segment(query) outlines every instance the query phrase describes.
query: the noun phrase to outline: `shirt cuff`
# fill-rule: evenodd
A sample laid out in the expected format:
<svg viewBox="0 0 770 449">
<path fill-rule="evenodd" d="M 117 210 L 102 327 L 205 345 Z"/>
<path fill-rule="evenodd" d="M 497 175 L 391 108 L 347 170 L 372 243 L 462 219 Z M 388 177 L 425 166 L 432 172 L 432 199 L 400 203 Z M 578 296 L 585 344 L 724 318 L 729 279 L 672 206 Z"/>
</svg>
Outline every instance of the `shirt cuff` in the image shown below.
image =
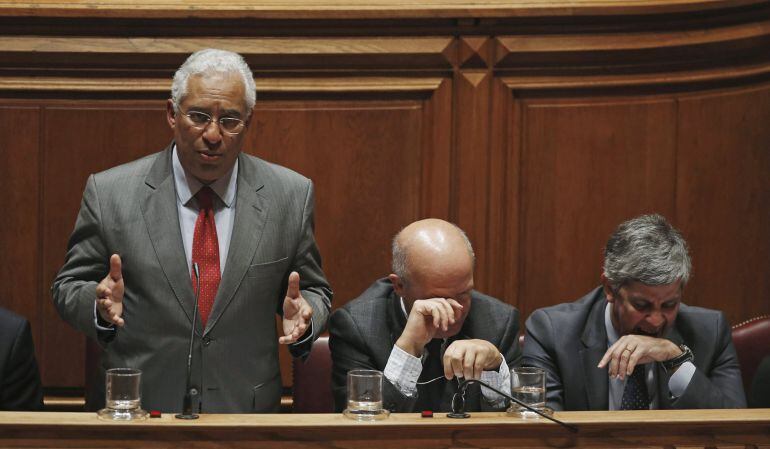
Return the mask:
<svg viewBox="0 0 770 449">
<path fill-rule="evenodd" d="M 290 344 L 291 345 L 299 346 L 307 342 L 313 337 L 314 333 L 313 321 L 311 317 L 311 322 L 309 327 L 306 331 L 303 338 L 302 339 Z"/>
<path fill-rule="evenodd" d="M 393 385 L 405 396 L 414 396 L 417 391 L 416 385 L 422 370 L 422 366 L 421 359 L 414 356 L 406 352 L 396 345 L 394 345 L 383 373 L 388 380 Z"/>
<path fill-rule="evenodd" d="M 501 391 L 506 392 L 510 392 L 510 371 L 502 353 L 501 355 L 502 361 L 498 371 L 483 371 L 480 380 Z M 505 397 L 502 396 L 487 388 L 482 385 L 481 389 L 483 397 L 493 406 L 498 406 L 505 402 Z"/>
<path fill-rule="evenodd" d="M 674 398 L 678 398 L 683 394 L 690 382 L 696 370 L 695 365 L 691 362 L 687 361 L 680 365 L 676 372 L 670 376 L 668 384 L 669 388 L 669 391 Z"/>
<path fill-rule="evenodd" d="M 115 325 L 104 320 L 98 315 L 96 301 L 94 301 L 94 325 L 98 331 L 103 331 L 107 332 L 111 331 L 115 332 Z M 104 323 L 105 325 L 99 324 Z"/>
</svg>

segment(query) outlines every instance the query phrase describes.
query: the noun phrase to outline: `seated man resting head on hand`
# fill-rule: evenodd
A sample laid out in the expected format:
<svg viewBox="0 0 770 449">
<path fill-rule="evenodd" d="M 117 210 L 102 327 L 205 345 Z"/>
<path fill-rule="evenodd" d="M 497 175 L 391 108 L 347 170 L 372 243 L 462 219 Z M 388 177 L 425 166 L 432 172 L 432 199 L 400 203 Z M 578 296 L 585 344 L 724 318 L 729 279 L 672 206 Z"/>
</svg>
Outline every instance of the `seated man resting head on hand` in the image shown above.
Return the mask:
<svg viewBox="0 0 770 449">
<path fill-rule="evenodd" d="M 518 311 L 511 306 L 473 290 L 474 252 L 464 233 L 454 225 L 438 219 L 428 219 L 409 224 L 393 240 L 392 274 L 375 282 L 359 297 L 334 312 L 330 319 L 330 343 L 333 361 L 332 387 L 337 411 L 344 410 L 346 402 L 346 374 L 351 369 L 372 369 L 384 371 L 383 402 L 385 408 L 399 412 L 428 410 L 449 411 L 451 399 L 461 379 L 480 379 L 504 391 L 510 391 L 510 368 L 518 361 L 520 351 L 517 344 Z M 466 408 L 471 411 L 500 409 L 505 406 L 504 398 L 476 384 L 470 386 L 466 395 Z"/>
<path fill-rule="evenodd" d="M 547 405 L 556 410 L 594 410 L 720 408 L 746 407 L 737 357 L 732 343 L 730 326 L 721 312 L 686 305 L 681 302 L 691 265 L 686 244 L 682 236 L 661 215 L 646 215 L 621 223 L 606 244 L 602 285 L 577 301 L 536 310 L 527 321 L 522 364 L 544 368 L 547 372 Z"/>
</svg>

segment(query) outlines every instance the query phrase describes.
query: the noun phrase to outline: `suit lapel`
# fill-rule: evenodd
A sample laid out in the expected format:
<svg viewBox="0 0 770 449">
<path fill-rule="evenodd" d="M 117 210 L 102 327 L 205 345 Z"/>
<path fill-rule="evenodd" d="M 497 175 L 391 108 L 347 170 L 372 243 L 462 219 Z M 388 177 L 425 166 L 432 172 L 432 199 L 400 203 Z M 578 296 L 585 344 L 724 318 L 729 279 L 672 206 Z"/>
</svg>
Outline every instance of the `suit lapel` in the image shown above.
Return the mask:
<svg viewBox="0 0 770 449">
<path fill-rule="evenodd" d="M 194 296 L 190 275 L 187 271 L 187 266 L 181 234 L 178 213 L 176 205 L 177 201 L 171 162 L 171 147 L 159 155 L 145 180 L 145 184 L 149 187 L 148 192 L 141 205 L 141 209 L 147 230 L 161 268 L 165 275 L 177 300 L 191 323 L 193 314 Z"/>
<path fill-rule="evenodd" d="M 258 168 L 255 163 L 241 154 L 239 160 L 234 224 L 225 267 L 215 301 L 204 334 L 209 332 L 216 324 L 224 311 L 232 300 L 250 265 L 263 234 L 268 214 L 267 200 L 258 192 L 265 186 L 261 182 L 251 183 L 265 178 L 258 173 Z"/>
<path fill-rule="evenodd" d="M 581 338 L 584 348 L 580 350 L 580 361 L 582 365 L 581 373 L 584 377 L 584 383 L 586 390 L 587 410 L 608 410 L 608 370 L 596 368 L 607 348 L 607 337 L 604 322 L 604 310 L 607 302 L 601 299 L 593 306 L 588 318 L 586 327 Z"/>
</svg>

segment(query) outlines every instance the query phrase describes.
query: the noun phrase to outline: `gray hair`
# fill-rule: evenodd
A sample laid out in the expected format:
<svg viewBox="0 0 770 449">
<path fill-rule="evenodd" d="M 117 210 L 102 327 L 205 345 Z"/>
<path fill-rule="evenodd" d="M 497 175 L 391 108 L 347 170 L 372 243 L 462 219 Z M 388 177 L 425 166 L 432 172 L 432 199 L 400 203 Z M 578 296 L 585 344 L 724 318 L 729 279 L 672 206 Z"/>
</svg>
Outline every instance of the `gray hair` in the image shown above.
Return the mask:
<svg viewBox="0 0 770 449">
<path fill-rule="evenodd" d="M 391 268 L 393 273 L 397 275 L 404 283 L 408 283 L 408 268 L 407 264 L 408 250 L 409 249 L 399 243 L 399 236 L 402 234 L 400 230 L 393 239 L 392 242 L 392 264 Z M 464 242 L 474 264 L 475 264 L 475 253 L 471 243 L 465 232 L 463 230 L 453 223 L 449 223 L 452 227 L 458 231 Z"/>
<path fill-rule="evenodd" d="M 686 242 L 680 233 L 659 214 L 641 216 L 620 224 L 608 240 L 605 250 L 604 273 L 613 291 L 617 292 L 625 284 L 634 281 L 653 286 L 671 284 L 681 279 L 683 287 L 689 279 L 691 268 L 691 263 Z"/>
<path fill-rule="evenodd" d="M 256 101 L 256 88 L 252 72 L 241 55 L 230 51 L 215 49 L 205 49 L 196 52 L 189 56 L 176 72 L 173 78 L 171 93 L 175 112 L 187 93 L 189 77 L 206 73 L 236 73 L 241 76 L 244 86 L 247 111 L 252 111 Z"/>
</svg>

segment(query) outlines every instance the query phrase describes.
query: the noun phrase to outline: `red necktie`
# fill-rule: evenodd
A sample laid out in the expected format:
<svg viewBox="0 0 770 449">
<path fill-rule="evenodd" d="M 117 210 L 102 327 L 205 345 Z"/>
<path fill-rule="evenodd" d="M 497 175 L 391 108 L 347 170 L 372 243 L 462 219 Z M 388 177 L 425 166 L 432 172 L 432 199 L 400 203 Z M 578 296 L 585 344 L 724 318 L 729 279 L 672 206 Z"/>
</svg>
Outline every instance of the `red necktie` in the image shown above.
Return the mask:
<svg viewBox="0 0 770 449">
<path fill-rule="evenodd" d="M 192 263 L 198 263 L 200 275 L 199 309 L 202 325 L 205 327 L 214 302 L 221 278 L 218 241 L 213 208 L 213 191 L 207 186 L 203 186 L 195 196 L 200 210 L 195 224 L 192 254 Z M 194 269 L 191 274 L 194 289 L 196 285 Z"/>
</svg>

